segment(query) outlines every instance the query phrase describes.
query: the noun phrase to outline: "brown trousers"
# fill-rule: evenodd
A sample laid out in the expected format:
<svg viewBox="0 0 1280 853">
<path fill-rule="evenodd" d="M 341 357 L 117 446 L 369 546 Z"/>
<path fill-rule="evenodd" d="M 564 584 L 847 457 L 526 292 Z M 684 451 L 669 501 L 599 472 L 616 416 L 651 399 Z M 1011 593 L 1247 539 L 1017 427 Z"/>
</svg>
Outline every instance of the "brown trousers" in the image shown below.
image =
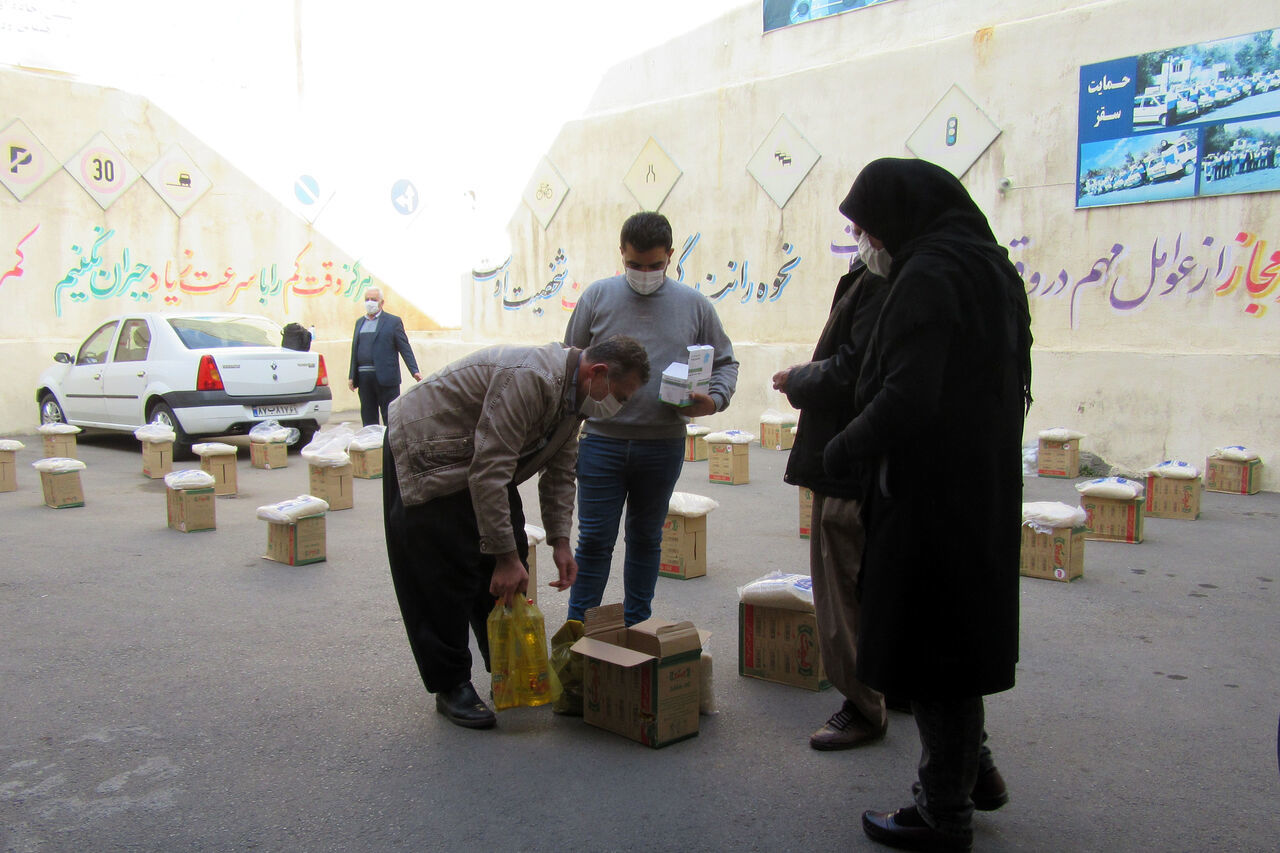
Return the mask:
<svg viewBox="0 0 1280 853">
<path fill-rule="evenodd" d="M 814 493 L 810 540 L 810 568 L 812 577 L 820 654 L 828 679 L 854 706 L 871 726 L 880 727 L 886 723 L 887 717 L 883 695 L 860 682 L 856 677 L 857 645 L 860 608 L 856 592 L 866 535 L 860 517 L 860 502 L 825 496 Z"/>
</svg>

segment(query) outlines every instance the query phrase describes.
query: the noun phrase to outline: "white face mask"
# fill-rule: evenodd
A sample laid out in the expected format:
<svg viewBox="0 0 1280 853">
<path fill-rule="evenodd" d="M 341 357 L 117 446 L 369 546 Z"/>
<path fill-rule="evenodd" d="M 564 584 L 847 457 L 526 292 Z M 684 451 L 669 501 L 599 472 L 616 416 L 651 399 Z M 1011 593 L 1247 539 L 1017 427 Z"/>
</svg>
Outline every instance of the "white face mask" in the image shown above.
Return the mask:
<svg viewBox="0 0 1280 853">
<path fill-rule="evenodd" d="M 665 269 L 645 271 L 628 268 L 624 271 L 626 279 L 630 287 L 637 293 L 641 295 L 649 295 L 656 291 L 665 282 Z"/>
<path fill-rule="evenodd" d="M 366 300 L 364 304 L 368 315 L 372 315 L 379 311 L 379 302 L 371 300 Z"/>
<path fill-rule="evenodd" d="M 597 400 L 588 395 L 582 401 L 579 409 L 580 413 L 589 418 L 605 419 L 613 417 L 622 409 L 623 404 L 610 392 L 604 398 Z"/>
<path fill-rule="evenodd" d="M 858 239 L 859 256 L 873 274 L 887 277 L 891 268 L 892 258 L 886 249 L 875 249 L 870 242 L 870 237 L 867 232 L 863 231 Z"/>
</svg>

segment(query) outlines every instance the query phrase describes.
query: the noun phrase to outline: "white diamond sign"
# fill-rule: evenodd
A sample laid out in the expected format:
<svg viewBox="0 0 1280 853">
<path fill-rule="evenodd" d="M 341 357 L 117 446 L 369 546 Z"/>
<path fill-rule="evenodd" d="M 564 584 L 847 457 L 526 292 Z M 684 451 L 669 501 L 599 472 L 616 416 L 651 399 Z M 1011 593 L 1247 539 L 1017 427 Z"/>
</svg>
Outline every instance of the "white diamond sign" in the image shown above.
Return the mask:
<svg viewBox="0 0 1280 853">
<path fill-rule="evenodd" d="M 181 146 L 175 143 L 169 147 L 162 156 L 144 175 L 147 181 L 178 216 L 182 217 L 212 186 L 210 179 L 200 170 Z"/>
<path fill-rule="evenodd" d="M 624 178 L 624 186 L 628 189 L 644 211 L 657 211 L 660 207 L 682 174 L 681 170 L 655 139 L 650 136 Z"/>
<path fill-rule="evenodd" d="M 103 132 L 98 132 L 64 167 L 104 210 L 123 194 L 141 175 Z"/>
<path fill-rule="evenodd" d="M 963 90 L 954 84 L 933 108 L 908 139 L 906 145 L 917 157 L 934 163 L 948 170 L 958 178 L 962 177 L 997 137 L 1002 132 Z"/>
<path fill-rule="evenodd" d="M 821 156 L 813 146 L 784 114 L 777 121 L 748 163 L 747 170 L 779 207 L 783 208 Z"/>
<path fill-rule="evenodd" d="M 549 159 L 544 157 L 540 162 L 524 192 L 522 197 L 545 230 L 555 216 L 569 189 L 568 185 Z"/>
<path fill-rule="evenodd" d="M 0 180 L 19 200 L 23 199 L 61 168 L 60 164 L 27 126 L 19 119 L 15 119 L 0 132 Z"/>
</svg>

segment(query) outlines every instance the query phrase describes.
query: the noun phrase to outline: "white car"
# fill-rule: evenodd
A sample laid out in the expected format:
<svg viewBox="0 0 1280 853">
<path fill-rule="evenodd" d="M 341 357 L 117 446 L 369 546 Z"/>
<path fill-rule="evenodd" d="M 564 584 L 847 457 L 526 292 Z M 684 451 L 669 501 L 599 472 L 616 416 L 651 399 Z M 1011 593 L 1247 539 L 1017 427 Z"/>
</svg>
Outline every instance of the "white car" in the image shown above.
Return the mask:
<svg viewBox="0 0 1280 853">
<path fill-rule="evenodd" d="M 282 327 L 262 316 L 226 313 L 137 313 L 111 319 L 91 333 L 74 356 L 61 351 L 53 357 L 57 364 L 41 374 L 36 391 L 42 423 L 64 422 L 84 427 L 131 431 L 152 421 L 171 426 L 177 434 L 175 455 L 188 455 L 190 444 L 208 437 L 247 433 L 256 424 L 270 419 L 301 430 L 300 447 L 327 421 L 332 409 L 332 396 L 323 355 L 280 347 Z"/>
</svg>

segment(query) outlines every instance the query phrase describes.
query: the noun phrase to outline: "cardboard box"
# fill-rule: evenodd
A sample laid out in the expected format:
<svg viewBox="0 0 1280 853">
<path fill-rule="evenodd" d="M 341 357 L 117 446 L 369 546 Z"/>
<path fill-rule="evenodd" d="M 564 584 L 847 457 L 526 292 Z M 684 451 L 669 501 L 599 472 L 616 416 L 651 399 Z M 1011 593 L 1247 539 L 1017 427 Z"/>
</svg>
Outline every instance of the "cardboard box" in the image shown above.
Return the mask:
<svg viewBox="0 0 1280 853">
<path fill-rule="evenodd" d="M 1086 512 L 1085 539 L 1138 543 L 1143 541 L 1144 497 L 1128 499 L 1105 498 L 1086 495 L 1081 495 L 1081 505 Z"/>
<path fill-rule="evenodd" d="M 360 450 L 349 450 L 353 477 L 363 479 L 381 479 L 383 475 L 383 447 Z"/>
<path fill-rule="evenodd" d="M 799 492 L 799 537 L 807 540 L 811 535 L 813 508 L 813 491 L 801 486 Z"/>
<path fill-rule="evenodd" d="M 216 530 L 216 515 L 215 486 L 187 489 L 167 488 L 167 513 L 168 527 L 185 533 L 206 530 Z"/>
<path fill-rule="evenodd" d="M 238 493 L 237 459 L 236 453 L 223 453 L 225 454 L 207 455 L 201 457 L 201 469 L 214 477 L 215 483 L 213 487 L 215 495 L 234 495 Z"/>
<path fill-rule="evenodd" d="M 1146 516 L 1183 520 L 1197 520 L 1200 514 L 1201 493 L 1203 489 L 1202 477 L 1191 479 L 1157 476 L 1149 473 L 1146 480 L 1146 502 L 1145 512 Z"/>
<path fill-rule="evenodd" d="M 830 687 L 822 662 L 818 642 L 816 616 L 812 611 L 803 611 L 749 604 L 739 602 L 739 675 L 820 691 Z"/>
<path fill-rule="evenodd" d="M 1051 534 L 1041 533 L 1023 524 L 1020 563 L 1020 572 L 1022 576 L 1067 582 L 1083 575 L 1085 527 L 1072 528 L 1068 527 L 1054 528 Z"/>
<path fill-rule="evenodd" d="M 689 396 L 692 386 L 688 376 L 688 364 L 679 362 L 672 362 L 663 370 L 659 391 L 659 398 L 663 401 L 678 406 L 689 405 Z"/>
<path fill-rule="evenodd" d="M 0 451 L 0 493 L 15 491 L 17 487 L 16 464 L 16 451 L 12 450 Z"/>
<path fill-rule="evenodd" d="M 1057 441 L 1040 438 L 1038 450 L 1038 475 L 1042 477 L 1073 478 L 1079 476 L 1079 439 L 1071 439 L 1064 441 Z"/>
<path fill-rule="evenodd" d="M 707 516 L 688 517 L 670 513 L 664 522 L 659 571 L 660 576 L 681 579 L 690 579 L 706 575 L 706 540 Z"/>
<path fill-rule="evenodd" d="M 724 442 L 708 442 L 709 482 L 735 485 L 749 483 L 749 445 Z"/>
<path fill-rule="evenodd" d="M 77 441 L 75 433 L 67 433 L 63 434 L 42 434 L 43 444 L 43 454 L 44 458 L 60 457 L 65 458 L 77 458 Z"/>
<path fill-rule="evenodd" d="M 67 508 L 84 506 L 84 497 L 79 470 L 59 473 L 40 472 L 42 485 L 44 504 L 52 508 Z"/>
<path fill-rule="evenodd" d="M 1263 463 L 1258 459 L 1242 462 L 1210 457 L 1206 463 L 1205 488 L 1209 491 L 1237 494 L 1257 494 L 1260 490 L 1260 470 Z"/>
<path fill-rule="evenodd" d="M 791 449 L 794 442 L 794 435 L 791 431 L 795 425 L 795 421 L 780 424 L 760 423 L 760 443 L 762 448 L 781 451 Z"/>
<path fill-rule="evenodd" d="M 583 636 L 571 649 L 583 657 L 584 721 L 656 749 L 697 735 L 699 726 L 701 650 L 704 637 L 690 622 L 672 623 L 655 617 L 628 628 L 624 627 L 622 604 L 613 604 L 587 610 Z"/>
<path fill-rule="evenodd" d="M 287 467 L 287 445 L 283 442 L 250 442 L 250 455 L 252 467 L 262 469 L 275 469 Z"/>
<path fill-rule="evenodd" d="M 173 442 L 142 442 L 142 472 L 143 476 L 153 479 L 161 478 L 172 471 L 173 457 Z"/>
<path fill-rule="evenodd" d="M 268 522 L 268 541 L 266 559 L 291 565 L 302 565 L 326 561 L 326 525 L 324 512 L 314 515 L 301 518 L 292 523 Z"/>
<path fill-rule="evenodd" d="M 687 435 L 686 440 L 684 461 L 702 461 L 708 459 L 708 448 L 704 435 Z"/>
<path fill-rule="evenodd" d="M 688 354 L 687 377 L 691 392 L 705 395 L 709 393 L 713 369 L 714 353 L 714 347 L 710 345 L 695 345 L 687 347 Z"/>
<path fill-rule="evenodd" d="M 310 465 L 310 479 L 309 494 L 328 502 L 330 511 L 350 509 L 353 507 L 353 467 L 351 463 L 335 467 Z"/>
</svg>

